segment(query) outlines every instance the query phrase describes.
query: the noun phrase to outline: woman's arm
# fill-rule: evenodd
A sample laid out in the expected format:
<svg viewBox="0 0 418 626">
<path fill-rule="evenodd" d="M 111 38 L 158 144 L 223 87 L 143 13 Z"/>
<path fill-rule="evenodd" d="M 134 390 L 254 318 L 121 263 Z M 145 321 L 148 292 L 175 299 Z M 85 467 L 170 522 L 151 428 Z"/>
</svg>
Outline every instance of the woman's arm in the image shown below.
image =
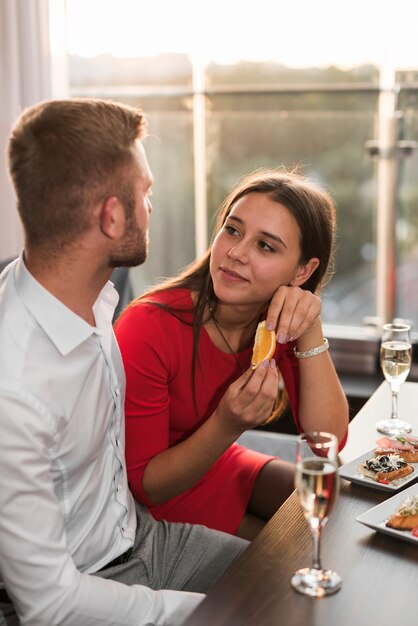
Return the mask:
<svg viewBox="0 0 418 626">
<path fill-rule="evenodd" d="M 229 386 L 215 411 L 196 431 L 183 441 L 154 456 L 149 462 L 144 472 L 143 481 L 144 490 L 152 503 L 159 504 L 181 493 L 194 485 L 211 467 L 227 449 L 246 430 L 264 422 L 270 414 L 277 394 L 278 376 L 274 361 L 259 366 L 254 372 L 250 369 Z"/>
<path fill-rule="evenodd" d="M 135 497 L 147 505 L 162 503 L 192 487 L 211 467 L 225 451 L 245 430 L 263 422 L 270 413 L 276 396 L 278 380 L 276 368 L 267 363 L 267 367 L 260 366 L 254 373 L 250 369 L 230 385 L 212 415 L 184 440 L 170 447 L 170 404 L 169 381 L 185 366 L 190 371 L 191 363 L 182 363 L 180 357 L 181 341 L 176 342 L 176 331 L 165 328 L 165 321 L 170 314 L 160 311 L 154 315 L 150 306 L 139 305 L 126 312 L 119 321 L 115 329 L 124 362 L 127 383 L 125 407 L 126 421 L 126 457 L 130 487 Z"/>
<path fill-rule="evenodd" d="M 340 444 L 347 434 L 348 422 L 348 403 L 328 350 L 317 355 L 302 359 L 298 359 L 300 376 L 299 415 L 300 425 L 304 431 L 313 430 L 322 430 L 336 434 Z M 304 352 L 323 345 L 323 336 L 321 320 L 318 321 L 310 332 L 303 335 L 297 339 L 297 350 Z"/>
<path fill-rule="evenodd" d="M 346 436 L 349 418 L 348 403 L 329 353 L 325 351 L 320 354 L 306 358 L 298 359 L 300 382 L 298 403 L 299 407 L 299 422 L 302 430 L 322 430 L 336 434 L 340 444 Z M 278 342 L 283 343 L 295 338 L 297 351 L 304 352 L 323 345 L 324 338 L 320 316 L 321 302 L 319 298 L 310 292 L 296 287 L 280 287 L 273 298 L 267 316 L 267 323 L 274 324 L 277 328 Z"/>
</svg>

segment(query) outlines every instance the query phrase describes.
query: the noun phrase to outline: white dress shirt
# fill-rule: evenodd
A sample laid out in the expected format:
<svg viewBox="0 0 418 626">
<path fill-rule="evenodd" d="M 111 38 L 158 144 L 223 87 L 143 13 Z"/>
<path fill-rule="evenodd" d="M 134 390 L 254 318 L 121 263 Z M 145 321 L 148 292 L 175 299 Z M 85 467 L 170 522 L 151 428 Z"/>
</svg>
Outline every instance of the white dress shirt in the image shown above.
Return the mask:
<svg viewBox="0 0 418 626">
<path fill-rule="evenodd" d="M 88 575 L 98 570 L 133 545 L 136 529 L 135 505 L 128 488 L 124 455 L 124 392 L 125 380 L 121 358 L 113 333 L 111 322 L 118 296 L 110 281 L 103 289 L 94 306 L 95 328 L 70 310 L 37 282 L 28 271 L 21 256 L 4 270 L 0 282 L 0 573 L 23 625 L 117 625 L 180 624 L 202 598 L 200 594 L 166 591 L 154 591 L 142 586 L 130 586 Z"/>
</svg>

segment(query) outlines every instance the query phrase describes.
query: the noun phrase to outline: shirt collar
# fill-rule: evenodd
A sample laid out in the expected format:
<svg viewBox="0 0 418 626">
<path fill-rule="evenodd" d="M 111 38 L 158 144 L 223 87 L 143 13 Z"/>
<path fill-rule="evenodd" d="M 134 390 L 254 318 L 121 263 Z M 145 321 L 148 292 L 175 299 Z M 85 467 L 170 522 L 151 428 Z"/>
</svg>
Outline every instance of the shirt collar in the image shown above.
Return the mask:
<svg viewBox="0 0 418 626">
<path fill-rule="evenodd" d="M 101 291 L 93 307 L 96 323 L 93 327 L 67 307 L 47 290 L 33 277 L 24 264 L 23 255 L 21 255 L 16 264 L 14 278 L 17 291 L 25 305 L 61 354 L 65 356 L 91 336 L 105 334 L 107 329 L 111 328 L 112 317 L 119 298 L 118 294 L 111 281 L 107 282 Z"/>
</svg>

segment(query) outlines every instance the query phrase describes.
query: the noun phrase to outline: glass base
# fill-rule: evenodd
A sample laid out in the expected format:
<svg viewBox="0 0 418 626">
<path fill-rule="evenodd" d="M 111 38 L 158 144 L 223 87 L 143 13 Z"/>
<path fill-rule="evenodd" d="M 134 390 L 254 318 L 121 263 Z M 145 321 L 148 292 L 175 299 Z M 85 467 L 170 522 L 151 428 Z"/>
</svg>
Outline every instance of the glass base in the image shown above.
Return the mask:
<svg viewBox="0 0 418 626">
<path fill-rule="evenodd" d="M 390 418 L 390 419 L 380 421 L 376 423 L 376 427 L 379 432 L 389 436 L 393 436 L 404 435 L 410 433 L 412 429 L 411 425 L 403 421 L 398 419 L 394 419 Z"/>
<path fill-rule="evenodd" d="M 337 572 L 330 570 L 321 570 L 310 568 L 304 568 L 295 572 L 295 573 L 291 579 L 291 586 L 300 593 L 314 597 L 321 597 L 333 594 L 340 590 L 343 581 Z"/>
</svg>

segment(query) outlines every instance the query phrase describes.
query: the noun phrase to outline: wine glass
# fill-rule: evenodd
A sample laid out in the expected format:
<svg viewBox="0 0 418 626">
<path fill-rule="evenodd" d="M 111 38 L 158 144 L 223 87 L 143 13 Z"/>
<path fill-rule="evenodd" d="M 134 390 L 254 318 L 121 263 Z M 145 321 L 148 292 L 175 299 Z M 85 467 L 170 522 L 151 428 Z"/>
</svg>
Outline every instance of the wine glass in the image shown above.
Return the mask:
<svg viewBox="0 0 418 626">
<path fill-rule="evenodd" d="M 313 557 L 311 566 L 297 570 L 291 578 L 291 584 L 298 592 L 311 596 L 320 597 L 335 593 L 341 588 L 342 580 L 337 572 L 330 570 L 324 570 L 321 565 L 320 548 L 321 529 L 326 523 L 336 501 L 338 490 L 337 462 L 338 454 L 338 442 L 335 435 L 324 432 L 310 432 L 298 436 L 296 444 L 296 456 L 295 485 L 304 514 L 309 523 L 313 541 Z"/>
<path fill-rule="evenodd" d="M 377 422 L 376 427 L 379 432 L 391 436 L 396 436 L 409 433 L 412 429 L 411 425 L 404 421 L 401 421 L 398 416 L 398 393 L 401 385 L 406 379 L 410 371 L 412 350 L 410 335 L 410 326 L 406 324 L 392 323 L 383 325 L 380 355 L 380 362 L 383 373 L 391 388 L 392 400 L 391 418 Z"/>
</svg>

